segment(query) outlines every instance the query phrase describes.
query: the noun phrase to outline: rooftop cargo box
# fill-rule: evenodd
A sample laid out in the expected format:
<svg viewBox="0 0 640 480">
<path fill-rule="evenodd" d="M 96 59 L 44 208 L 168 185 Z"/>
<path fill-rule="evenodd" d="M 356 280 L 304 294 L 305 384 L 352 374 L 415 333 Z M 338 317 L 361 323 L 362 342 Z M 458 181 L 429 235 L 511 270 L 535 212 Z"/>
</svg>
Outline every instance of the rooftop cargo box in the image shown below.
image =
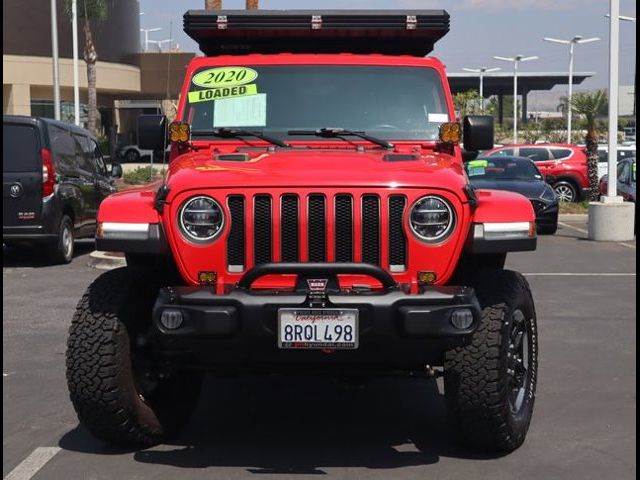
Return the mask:
<svg viewBox="0 0 640 480">
<path fill-rule="evenodd" d="M 425 56 L 431 52 L 435 43 L 449 31 L 449 14 L 443 10 L 221 10 L 191 10 L 184 15 L 184 31 L 199 44 L 201 50 L 208 56 L 225 54 L 234 55 L 258 53 L 374 53 L 397 55 Z"/>
</svg>

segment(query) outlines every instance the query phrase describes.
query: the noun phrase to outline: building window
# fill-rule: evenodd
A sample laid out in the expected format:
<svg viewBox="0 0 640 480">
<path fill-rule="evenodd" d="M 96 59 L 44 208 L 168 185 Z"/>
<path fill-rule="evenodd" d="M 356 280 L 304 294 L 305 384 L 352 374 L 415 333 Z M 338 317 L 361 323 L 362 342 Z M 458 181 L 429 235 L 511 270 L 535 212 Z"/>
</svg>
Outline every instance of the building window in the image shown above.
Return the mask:
<svg viewBox="0 0 640 480">
<path fill-rule="evenodd" d="M 52 100 L 38 99 L 32 99 L 31 104 L 31 115 L 35 117 L 55 118 L 54 111 L 54 103 Z M 73 102 L 65 101 L 61 101 L 61 121 L 69 123 L 74 123 L 75 119 L 74 112 L 74 106 Z M 86 104 L 80 104 L 80 126 L 86 128 L 88 124 L 88 108 Z M 98 111 L 98 125 L 100 125 L 100 114 Z"/>
</svg>

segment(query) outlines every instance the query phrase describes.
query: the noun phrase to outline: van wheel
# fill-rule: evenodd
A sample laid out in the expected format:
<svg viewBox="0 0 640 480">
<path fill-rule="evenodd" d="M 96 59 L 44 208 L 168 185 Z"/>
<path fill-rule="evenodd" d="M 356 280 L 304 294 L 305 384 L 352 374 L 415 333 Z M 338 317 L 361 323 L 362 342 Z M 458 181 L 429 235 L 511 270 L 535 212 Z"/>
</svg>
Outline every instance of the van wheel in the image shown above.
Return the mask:
<svg viewBox="0 0 640 480">
<path fill-rule="evenodd" d="M 63 215 L 60 224 L 58 237 L 51 253 L 52 260 L 56 263 L 67 264 L 72 261 L 74 252 L 74 241 L 73 224 L 69 216 Z"/>
</svg>

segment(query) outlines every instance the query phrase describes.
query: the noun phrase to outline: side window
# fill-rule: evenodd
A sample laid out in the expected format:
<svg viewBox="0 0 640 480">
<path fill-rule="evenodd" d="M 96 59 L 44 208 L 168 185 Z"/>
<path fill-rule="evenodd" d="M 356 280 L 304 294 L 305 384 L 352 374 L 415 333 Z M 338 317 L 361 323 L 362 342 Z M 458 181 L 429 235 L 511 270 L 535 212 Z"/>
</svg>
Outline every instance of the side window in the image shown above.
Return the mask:
<svg viewBox="0 0 640 480">
<path fill-rule="evenodd" d="M 546 148 L 520 148 L 519 152 L 519 156 L 528 158 L 536 162 L 542 161 L 546 161 L 550 159 L 548 151 Z"/>
<path fill-rule="evenodd" d="M 78 169 L 78 162 L 76 156 L 76 145 L 70 133 L 64 129 L 50 124 L 48 127 L 52 153 L 61 174 L 66 175 L 72 174 Z"/>
<path fill-rule="evenodd" d="M 554 148 L 550 149 L 552 155 L 554 159 L 562 159 L 567 158 L 572 155 L 572 150 L 568 149 L 558 148 Z"/>
<path fill-rule="evenodd" d="M 93 139 L 89 139 L 89 146 L 91 150 L 90 156 L 93 160 L 95 164 L 97 172 L 102 175 L 107 175 L 107 171 L 102 154 L 97 144 Z"/>
<path fill-rule="evenodd" d="M 601 162 L 608 162 L 608 152 L 605 150 L 598 150 L 598 161 Z"/>
<path fill-rule="evenodd" d="M 620 182 L 625 183 L 629 183 L 630 181 L 630 166 L 629 162 L 623 162 L 618 165 L 617 173 L 618 179 Z"/>
<path fill-rule="evenodd" d="M 89 139 L 83 136 L 74 134 L 73 136 L 75 140 L 76 146 L 76 156 L 78 160 L 79 168 L 84 171 L 90 174 L 94 174 L 96 171 L 93 160 L 91 157 L 91 151 L 89 145 Z"/>
<path fill-rule="evenodd" d="M 514 150 L 512 149 L 502 149 L 491 154 L 491 156 L 513 156 L 514 154 Z"/>
</svg>

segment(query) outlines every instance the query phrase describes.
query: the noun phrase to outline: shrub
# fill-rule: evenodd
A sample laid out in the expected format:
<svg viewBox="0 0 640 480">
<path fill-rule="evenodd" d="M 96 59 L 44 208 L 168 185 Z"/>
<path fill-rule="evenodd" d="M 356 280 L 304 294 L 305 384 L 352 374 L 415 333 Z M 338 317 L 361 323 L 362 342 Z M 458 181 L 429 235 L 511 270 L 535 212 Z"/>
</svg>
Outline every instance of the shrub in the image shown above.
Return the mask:
<svg viewBox="0 0 640 480">
<path fill-rule="evenodd" d="M 123 174 L 123 180 L 125 184 L 139 185 L 149 183 L 158 179 L 162 177 L 162 173 L 159 169 L 153 168 L 150 166 L 145 166 L 143 167 L 137 167 L 136 169 L 128 171 Z"/>
</svg>

